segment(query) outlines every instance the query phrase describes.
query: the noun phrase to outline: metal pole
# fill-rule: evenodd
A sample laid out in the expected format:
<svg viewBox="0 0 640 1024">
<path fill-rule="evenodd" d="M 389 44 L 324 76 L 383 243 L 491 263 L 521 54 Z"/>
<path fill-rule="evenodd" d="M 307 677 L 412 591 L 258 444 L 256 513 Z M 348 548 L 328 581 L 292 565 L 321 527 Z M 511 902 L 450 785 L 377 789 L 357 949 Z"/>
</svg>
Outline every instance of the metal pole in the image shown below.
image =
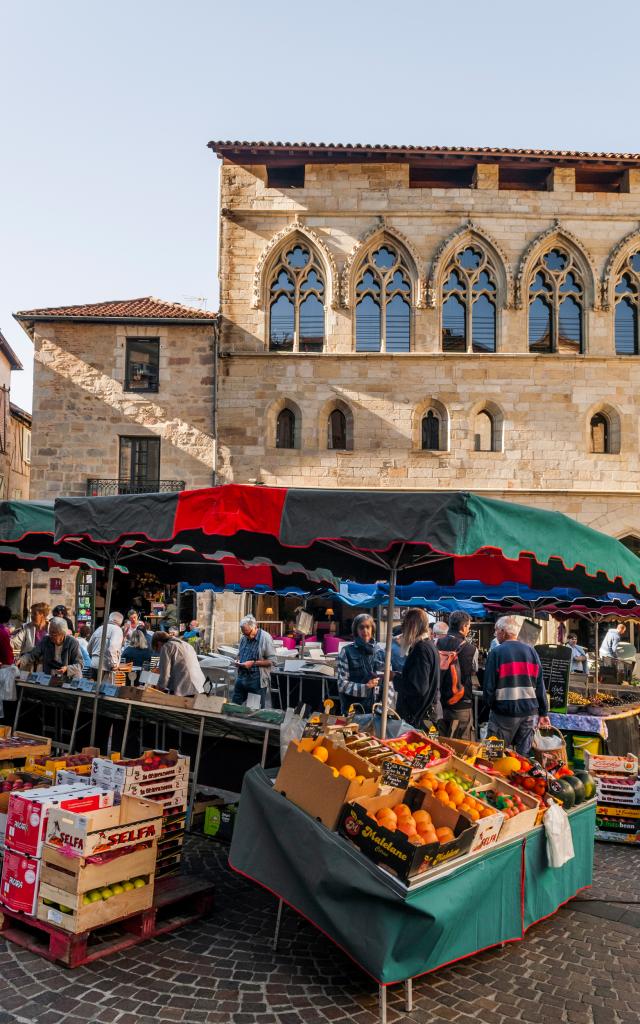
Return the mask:
<svg viewBox="0 0 640 1024">
<path fill-rule="evenodd" d="M 397 568 L 395 565 L 391 570 L 389 585 L 389 595 L 387 613 L 387 628 L 385 654 L 385 661 L 382 696 L 381 738 L 385 739 L 387 726 L 389 688 L 391 672 L 392 632 L 393 617 L 395 608 L 395 599 L 397 576 Z"/>
<path fill-rule="evenodd" d="M 202 746 L 205 721 L 205 716 L 201 715 L 196 751 L 193 767 L 193 772 L 192 787 L 188 806 L 187 819 L 189 832 L 191 831 L 193 810 L 196 794 L 198 777 Z"/>
<path fill-rule="evenodd" d="M 81 706 L 82 696 L 79 692 L 77 699 L 74 715 L 72 727 L 69 744 L 69 752 L 72 753 L 74 752 L 75 739 L 80 708 Z"/>
<path fill-rule="evenodd" d="M 123 758 L 127 755 L 125 753 L 131 716 L 132 706 L 132 701 L 127 701 L 127 707 L 124 730 L 122 740 L 121 747 L 121 751 Z"/>
<path fill-rule="evenodd" d="M 283 900 L 279 898 L 278 907 L 275 927 L 273 939 L 273 951 L 277 953 L 283 908 Z"/>
<path fill-rule="evenodd" d="M 595 680 L 596 693 L 598 692 L 599 674 L 599 621 L 596 617 L 595 622 L 595 656 L 594 660 Z M 589 689 L 589 675 L 587 670 L 586 687 L 586 697 L 590 696 Z"/>
<path fill-rule="evenodd" d="M 413 994 L 412 985 L 413 979 L 409 977 L 405 982 L 405 1011 L 408 1013 L 412 1012 L 413 1008 Z"/>
<path fill-rule="evenodd" d="M 115 564 L 113 557 L 109 557 L 107 587 L 101 638 L 99 654 L 98 675 L 94 699 L 90 740 L 90 745 L 94 745 L 96 732 L 99 694 L 104 674 L 104 659 L 107 641 L 108 621 L 111 609 L 111 604 Z"/>
<path fill-rule="evenodd" d="M 380 1024 L 387 1024 L 387 990 L 385 984 L 379 984 L 379 1012 Z"/>
</svg>

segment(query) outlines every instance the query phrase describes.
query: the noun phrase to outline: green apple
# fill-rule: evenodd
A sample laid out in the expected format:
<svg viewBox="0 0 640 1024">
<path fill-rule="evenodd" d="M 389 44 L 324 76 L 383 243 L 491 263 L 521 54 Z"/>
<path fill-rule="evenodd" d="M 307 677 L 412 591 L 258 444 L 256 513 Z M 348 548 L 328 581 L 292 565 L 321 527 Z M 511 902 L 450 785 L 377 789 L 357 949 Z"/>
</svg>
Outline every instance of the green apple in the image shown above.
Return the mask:
<svg viewBox="0 0 640 1024">
<path fill-rule="evenodd" d="M 129 880 L 123 883 L 123 890 L 126 891 L 130 891 L 134 889 L 135 887 L 133 882 Z"/>
<path fill-rule="evenodd" d="M 61 904 L 60 903 L 59 908 L 62 913 L 68 914 L 72 914 L 74 909 Z"/>
<path fill-rule="evenodd" d="M 93 901 L 90 895 L 86 893 L 83 897 L 83 905 L 90 905 Z"/>
<path fill-rule="evenodd" d="M 96 889 L 92 891 L 88 894 L 91 902 L 96 902 L 102 899 L 101 891 Z"/>
<path fill-rule="evenodd" d="M 104 900 L 108 900 L 113 895 L 113 891 L 110 887 L 106 887 L 101 890 L 100 896 Z"/>
<path fill-rule="evenodd" d="M 111 887 L 112 889 L 112 893 L 115 895 L 123 893 L 125 891 L 123 886 L 120 884 L 116 884 Z"/>
<path fill-rule="evenodd" d="M 146 883 L 144 879 L 139 877 L 139 878 L 134 879 L 133 884 L 134 888 L 139 888 L 144 887 Z"/>
</svg>

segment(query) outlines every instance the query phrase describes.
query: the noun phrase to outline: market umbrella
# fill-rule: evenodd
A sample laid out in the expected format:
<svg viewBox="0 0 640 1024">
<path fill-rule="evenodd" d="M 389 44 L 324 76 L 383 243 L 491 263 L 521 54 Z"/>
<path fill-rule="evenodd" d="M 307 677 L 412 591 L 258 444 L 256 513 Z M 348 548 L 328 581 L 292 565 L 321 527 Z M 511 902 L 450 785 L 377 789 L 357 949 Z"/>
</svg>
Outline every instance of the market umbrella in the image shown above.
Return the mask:
<svg viewBox="0 0 640 1024">
<path fill-rule="evenodd" d="M 161 551 L 172 545 L 221 558 L 228 554 L 246 563 L 279 565 L 284 572 L 312 570 L 319 574 L 374 583 L 386 578 L 389 583 L 389 623 L 393 618 L 396 584 L 428 578 L 447 583 L 472 578 L 491 584 L 510 581 L 541 589 L 556 586 L 574 587 L 582 593 L 602 593 L 611 587 L 640 596 L 640 560 L 617 541 L 557 513 L 482 497 L 469 492 L 294 489 L 228 484 L 222 486 L 169 494 L 122 495 L 111 497 L 59 498 L 55 504 L 57 542 L 77 543 L 102 552 L 112 561 L 127 547 L 140 553 Z M 391 655 L 391 631 L 387 630 L 382 729 L 385 734 Z"/>
<path fill-rule="evenodd" d="M 84 564 L 96 568 L 98 564 L 89 552 L 81 553 L 76 545 L 54 544 L 55 523 L 53 502 L 22 500 L 0 500 L 0 569 L 6 571 L 42 569 L 46 571 L 52 568 L 65 568 L 74 564 Z"/>
</svg>

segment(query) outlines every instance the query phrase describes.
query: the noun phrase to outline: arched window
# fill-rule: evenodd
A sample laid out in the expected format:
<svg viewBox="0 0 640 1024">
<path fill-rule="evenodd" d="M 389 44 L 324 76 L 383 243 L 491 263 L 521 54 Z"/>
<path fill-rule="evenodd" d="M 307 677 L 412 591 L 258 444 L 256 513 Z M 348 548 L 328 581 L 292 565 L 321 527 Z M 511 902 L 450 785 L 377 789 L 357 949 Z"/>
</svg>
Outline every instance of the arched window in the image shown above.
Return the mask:
<svg viewBox="0 0 640 1024">
<path fill-rule="evenodd" d="M 620 272 L 615 289 L 615 348 L 617 354 L 626 355 L 635 355 L 640 354 L 640 345 L 638 315 L 638 299 L 640 284 L 640 252 L 636 252 L 628 257 Z"/>
<path fill-rule="evenodd" d="M 294 449 L 296 446 L 296 417 L 294 412 L 290 408 L 286 407 L 279 412 L 276 423 L 276 430 L 275 447 L 279 449 Z"/>
<path fill-rule="evenodd" d="M 347 450 L 348 446 L 347 439 L 347 420 L 345 414 L 339 409 L 334 409 L 330 414 L 328 418 L 328 434 L 327 445 L 330 450 Z"/>
<path fill-rule="evenodd" d="M 582 280 L 577 264 L 569 250 L 554 248 L 542 255 L 533 271 L 529 291 L 529 351 L 536 353 L 567 352 L 579 353 L 583 351 L 583 318 L 584 292 Z"/>
<path fill-rule="evenodd" d="M 355 289 L 356 351 L 367 352 L 409 352 L 411 344 L 411 307 L 412 293 L 411 280 L 407 266 L 399 250 L 385 242 L 365 258 Z"/>
<path fill-rule="evenodd" d="M 495 275 L 486 255 L 481 249 L 475 246 L 467 246 L 454 256 L 445 273 L 442 298 L 442 351 L 459 352 L 471 351 L 478 352 L 494 352 L 496 348 L 496 292 Z"/>
<path fill-rule="evenodd" d="M 272 272 L 269 303 L 269 346 L 271 351 L 292 351 L 307 352 L 322 351 L 325 337 L 325 289 L 324 276 L 318 259 L 310 246 L 296 242 L 291 249 L 285 250 Z"/>
<path fill-rule="evenodd" d="M 590 422 L 591 452 L 595 454 L 607 454 L 611 452 L 609 422 L 606 416 L 602 413 L 598 413 L 592 417 Z"/>
<path fill-rule="evenodd" d="M 442 426 L 439 414 L 432 409 L 429 409 L 422 419 L 421 426 L 421 446 L 422 450 L 428 450 L 439 451 L 443 449 Z"/>
<path fill-rule="evenodd" d="M 488 410 L 482 410 L 475 416 L 474 429 L 474 450 L 479 451 L 490 452 L 498 450 L 498 441 L 495 418 Z"/>
</svg>

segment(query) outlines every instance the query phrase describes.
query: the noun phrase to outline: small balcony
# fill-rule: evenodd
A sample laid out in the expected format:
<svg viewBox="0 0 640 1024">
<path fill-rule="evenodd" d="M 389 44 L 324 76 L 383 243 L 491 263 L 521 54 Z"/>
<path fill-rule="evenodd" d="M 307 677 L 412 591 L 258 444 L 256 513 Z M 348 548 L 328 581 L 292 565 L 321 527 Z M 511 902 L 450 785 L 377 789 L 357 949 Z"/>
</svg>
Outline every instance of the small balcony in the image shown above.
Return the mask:
<svg viewBox="0 0 640 1024">
<path fill-rule="evenodd" d="M 137 494 L 153 492 L 171 492 L 183 490 L 185 486 L 184 480 L 161 480 L 137 481 L 101 478 L 88 478 L 86 492 L 87 496 L 110 496 L 124 494 Z"/>
</svg>

